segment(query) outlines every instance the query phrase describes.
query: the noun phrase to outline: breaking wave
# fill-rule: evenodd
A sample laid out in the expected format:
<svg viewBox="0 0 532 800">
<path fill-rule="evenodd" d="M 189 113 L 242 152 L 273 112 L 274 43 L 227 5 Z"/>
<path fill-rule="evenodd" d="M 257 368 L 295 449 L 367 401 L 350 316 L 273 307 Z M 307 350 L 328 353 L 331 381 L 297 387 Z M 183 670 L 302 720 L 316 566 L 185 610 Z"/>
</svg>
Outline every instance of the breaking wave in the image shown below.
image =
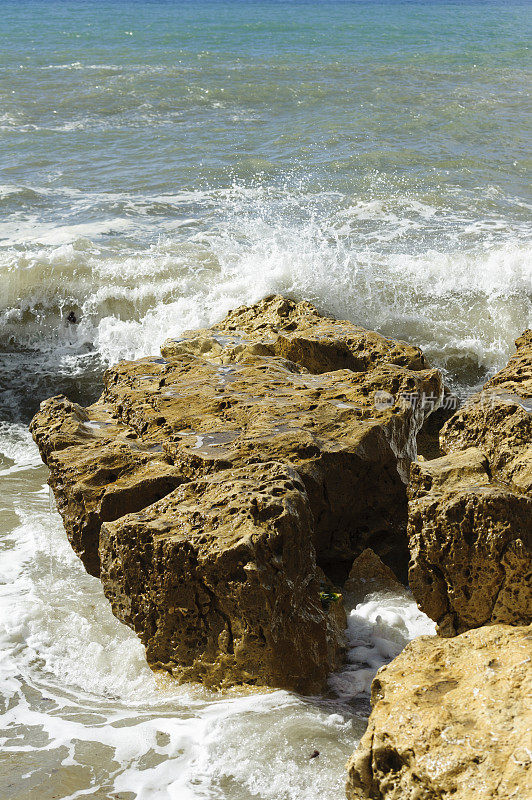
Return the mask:
<svg viewBox="0 0 532 800">
<path fill-rule="evenodd" d="M 5 351 L 30 353 L 34 376 L 48 371 L 52 362 L 56 373 L 75 376 L 78 356 L 101 365 L 156 352 L 163 340 L 186 329 L 212 323 L 233 307 L 276 292 L 313 301 L 324 311 L 422 346 L 434 364 L 444 369 L 451 384 L 472 388 L 504 363 L 512 348 L 513 339 L 529 324 L 532 312 L 532 275 L 526 226 L 519 230 L 493 218 L 475 222 L 472 214 L 458 217 L 456 210 L 402 197 L 367 200 L 351 198 L 337 192 L 321 193 L 234 185 L 231 189 L 155 196 L 108 195 L 67 192 L 58 202 L 70 205 L 70 219 L 63 225 L 27 214 L 3 223 L 4 245 L 0 251 L 0 343 Z M 38 189 L 20 189 L 17 201 L 33 208 L 42 196 Z M 12 200 L 15 189 L 6 187 L 3 201 Z"/>
</svg>

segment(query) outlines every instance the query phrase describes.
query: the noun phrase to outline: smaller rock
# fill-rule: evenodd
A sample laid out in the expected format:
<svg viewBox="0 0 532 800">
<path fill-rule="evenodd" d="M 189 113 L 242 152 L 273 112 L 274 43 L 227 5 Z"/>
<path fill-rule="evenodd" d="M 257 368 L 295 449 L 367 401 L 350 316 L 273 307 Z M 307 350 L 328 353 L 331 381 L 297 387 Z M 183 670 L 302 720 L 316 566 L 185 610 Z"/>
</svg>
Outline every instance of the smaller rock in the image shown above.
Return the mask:
<svg viewBox="0 0 532 800">
<path fill-rule="evenodd" d="M 487 457 L 475 447 L 437 459 L 412 465 L 409 492 L 409 524 L 408 531 L 411 555 L 409 582 L 419 607 L 438 624 L 438 633 L 448 636 L 491 622 L 525 624 L 531 621 L 532 600 L 532 497 L 513 491 L 506 485 L 492 480 Z"/>
<path fill-rule="evenodd" d="M 411 642 L 391 664 L 380 669 L 372 685 L 372 711 L 367 730 L 349 763 L 346 791 L 348 800 L 506 800 L 524 800 L 532 795 L 530 719 L 532 632 L 530 628 L 493 625 L 469 631 L 451 639 L 423 636 Z"/>
<path fill-rule="evenodd" d="M 349 595 L 349 599 L 356 604 L 360 602 L 370 593 L 384 591 L 404 591 L 404 587 L 397 579 L 394 573 L 379 557 L 372 549 L 366 548 L 354 561 L 347 580 L 344 585 L 344 592 Z"/>
</svg>

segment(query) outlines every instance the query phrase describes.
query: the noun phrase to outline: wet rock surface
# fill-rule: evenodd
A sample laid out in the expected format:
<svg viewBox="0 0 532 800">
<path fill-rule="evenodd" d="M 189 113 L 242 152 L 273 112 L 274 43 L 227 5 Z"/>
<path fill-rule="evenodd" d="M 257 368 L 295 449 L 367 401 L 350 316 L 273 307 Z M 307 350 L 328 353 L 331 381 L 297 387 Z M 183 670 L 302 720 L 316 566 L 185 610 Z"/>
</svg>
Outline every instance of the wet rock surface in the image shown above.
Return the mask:
<svg viewBox="0 0 532 800">
<path fill-rule="evenodd" d="M 344 581 L 355 558 L 368 546 L 403 579 L 408 559 L 406 532 L 406 479 L 411 460 L 416 457 L 416 437 L 430 410 L 405 398 L 429 394 L 438 403 L 444 392 L 440 372 L 428 369 L 421 350 L 340 321 L 325 318 L 311 305 L 274 297 L 232 312 L 214 328 L 192 333 L 162 346 L 162 357 L 120 363 L 104 374 L 104 393 L 96 405 L 83 409 L 61 397 L 46 401 L 32 423 L 32 432 L 51 473 L 50 481 L 71 542 L 90 572 L 100 575 L 115 614 L 136 630 L 146 646 L 149 663 L 169 669 L 184 680 L 197 679 L 211 685 L 255 683 L 315 692 L 341 658 L 342 646 L 336 605 L 320 601 L 320 574 L 336 587 Z"/>
<path fill-rule="evenodd" d="M 532 634 L 530 627 L 491 625 L 466 632 L 454 638 L 422 637 L 410 643 L 396 659 L 378 672 L 372 686 L 372 711 L 368 728 L 348 766 L 347 800 L 520 800 L 532 792 L 530 720 Z"/>
<path fill-rule="evenodd" d="M 267 298 L 250 307 L 244 306 L 232 311 L 218 324 L 204 330 L 188 332 L 178 340 L 166 340 L 161 352 L 165 356 L 190 352 L 220 363 L 240 361 L 250 355 L 276 356 L 287 359 L 314 373 L 346 369 L 356 372 L 365 372 L 380 364 L 393 364 L 417 371 L 430 368 L 420 348 L 388 338 L 345 321 L 325 317 L 309 302 L 296 303 L 286 298 L 277 296 Z"/>
<path fill-rule="evenodd" d="M 180 473 L 164 455 L 161 448 L 145 443 L 129 429 L 125 427 L 99 403 L 87 410 L 61 396 L 45 401 L 32 423 L 32 433 L 39 445 L 42 458 L 50 469 L 49 483 L 54 493 L 71 545 L 90 574 L 99 576 L 99 533 L 102 522 L 116 519 L 130 512 L 139 510 L 169 493 L 181 483 Z"/>
<path fill-rule="evenodd" d="M 122 363 L 106 374 L 103 401 L 109 408 L 117 409 L 121 420 L 148 444 L 160 444 L 170 461 L 181 471 L 184 480 L 233 466 L 268 460 L 282 461 L 296 468 L 304 483 L 315 519 L 314 542 L 319 560 L 326 572 L 343 562 L 347 571 L 356 553 L 370 544 L 384 560 L 392 560 L 406 571 L 406 512 L 404 476 L 415 450 L 415 437 L 425 412 L 399 400 L 382 411 L 375 407 L 375 394 L 387 387 L 399 395 L 401 391 L 439 391 L 441 379 L 436 371 L 413 372 L 394 365 L 378 365 L 372 372 L 353 373 L 345 369 L 316 375 L 274 357 L 254 356 L 246 361 L 221 367 L 187 354 L 164 364 Z"/>
</svg>

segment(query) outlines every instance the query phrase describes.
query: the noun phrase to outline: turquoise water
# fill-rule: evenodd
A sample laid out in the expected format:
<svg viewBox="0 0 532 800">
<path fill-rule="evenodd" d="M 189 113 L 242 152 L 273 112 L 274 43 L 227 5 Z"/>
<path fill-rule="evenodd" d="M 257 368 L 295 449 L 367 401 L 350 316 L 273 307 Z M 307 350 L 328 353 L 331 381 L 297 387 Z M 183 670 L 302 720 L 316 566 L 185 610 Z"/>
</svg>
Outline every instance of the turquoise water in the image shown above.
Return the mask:
<svg viewBox="0 0 532 800">
<path fill-rule="evenodd" d="M 229 309 L 276 291 L 315 302 L 322 310 L 421 345 L 457 391 L 466 394 L 507 361 L 514 338 L 532 323 L 532 277 L 530 207 L 530 4 L 512 2 L 293 2 L 106 0 L 0 0 L 0 675 L 3 703 L 0 707 L 0 795 L 7 800 L 87 797 L 108 800 L 335 800 L 343 796 L 344 764 L 365 727 L 369 683 L 377 666 L 430 625 L 407 596 L 369 602 L 351 622 L 351 672 L 334 677 L 332 696 L 309 701 L 281 692 L 219 698 L 192 688 L 157 687 L 136 637 L 113 618 L 98 581 L 85 574 L 71 550 L 45 487 L 46 474 L 25 427 L 41 398 L 61 392 L 83 402 L 97 395 L 102 370 L 117 359 L 155 353 L 165 338 L 218 319 Z"/>
<path fill-rule="evenodd" d="M 433 194 L 463 192 L 462 203 L 479 199 L 478 189 L 493 184 L 508 194 L 509 207 L 527 191 L 524 163 L 528 144 L 524 130 L 530 14 L 529 4 L 470 3 L 340 2 L 51 2 L 31 2 L 3 4 L 1 64 L 5 87 L 2 99 L 7 172 L 15 182 L 96 192 L 163 192 L 227 186 L 228 181 L 256 181 L 267 186 L 303 181 L 307 190 L 368 191 L 376 178 L 391 183 L 386 190 L 413 191 L 433 199 Z M 478 208 L 494 210 L 489 202 Z"/>
<path fill-rule="evenodd" d="M 2 1 L 0 67 L 0 349 L 4 349 L 4 414 L 28 415 L 39 399 L 60 386 L 81 397 L 93 392 L 102 364 L 153 351 L 166 336 L 218 318 L 229 308 L 275 290 L 316 301 L 322 309 L 421 344 L 454 384 L 472 386 L 502 364 L 531 314 L 530 216 L 527 157 L 530 152 L 529 81 L 530 6 L 526 3 L 448 2 L 148 2 Z M 32 380 L 21 375 L 17 354 L 23 350 L 32 367 Z M 63 322 L 71 309 L 80 321 L 76 328 Z"/>
</svg>

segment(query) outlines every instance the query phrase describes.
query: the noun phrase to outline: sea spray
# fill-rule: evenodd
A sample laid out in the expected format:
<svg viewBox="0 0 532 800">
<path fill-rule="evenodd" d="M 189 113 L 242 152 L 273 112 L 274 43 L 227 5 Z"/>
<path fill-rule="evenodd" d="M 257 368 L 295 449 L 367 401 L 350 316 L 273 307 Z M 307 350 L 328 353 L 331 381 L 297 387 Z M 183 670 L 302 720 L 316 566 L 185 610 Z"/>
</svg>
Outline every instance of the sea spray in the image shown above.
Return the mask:
<svg viewBox="0 0 532 800">
<path fill-rule="evenodd" d="M 14 800 L 41 800 L 44 790 L 66 799 L 91 794 L 99 800 L 186 800 L 341 800 L 345 763 L 364 729 L 370 679 L 376 669 L 414 635 L 432 632 L 407 595 L 369 598 L 349 614 L 351 653 L 347 669 L 332 678 L 332 697 L 307 700 L 279 692 L 217 698 L 193 688 L 158 687 L 137 638 L 113 617 L 98 581 L 87 575 L 71 550 L 56 510 L 48 511 L 47 474 L 25 427 L 41 400 L 59 393 L 84 404 L 100 395 L 102 370 L 116 360 L 156 353 L 163 339 L 222 318 L 227 310 L 275 291 L 315 302 L 321 310 L 419 345 L 463 396 L 506 362 L 516 336 L 532 323 L 532 280 L 524 91 L 528 80 L 528 5 L 520 2 L 456 3 L 293 2 L 103 0 L 97 4 L 53 0 L 3 1 L 2 6 L 1 100 L 0 271 L 0 584 L 1 766 L 4 793 Z"/>
</svg>

